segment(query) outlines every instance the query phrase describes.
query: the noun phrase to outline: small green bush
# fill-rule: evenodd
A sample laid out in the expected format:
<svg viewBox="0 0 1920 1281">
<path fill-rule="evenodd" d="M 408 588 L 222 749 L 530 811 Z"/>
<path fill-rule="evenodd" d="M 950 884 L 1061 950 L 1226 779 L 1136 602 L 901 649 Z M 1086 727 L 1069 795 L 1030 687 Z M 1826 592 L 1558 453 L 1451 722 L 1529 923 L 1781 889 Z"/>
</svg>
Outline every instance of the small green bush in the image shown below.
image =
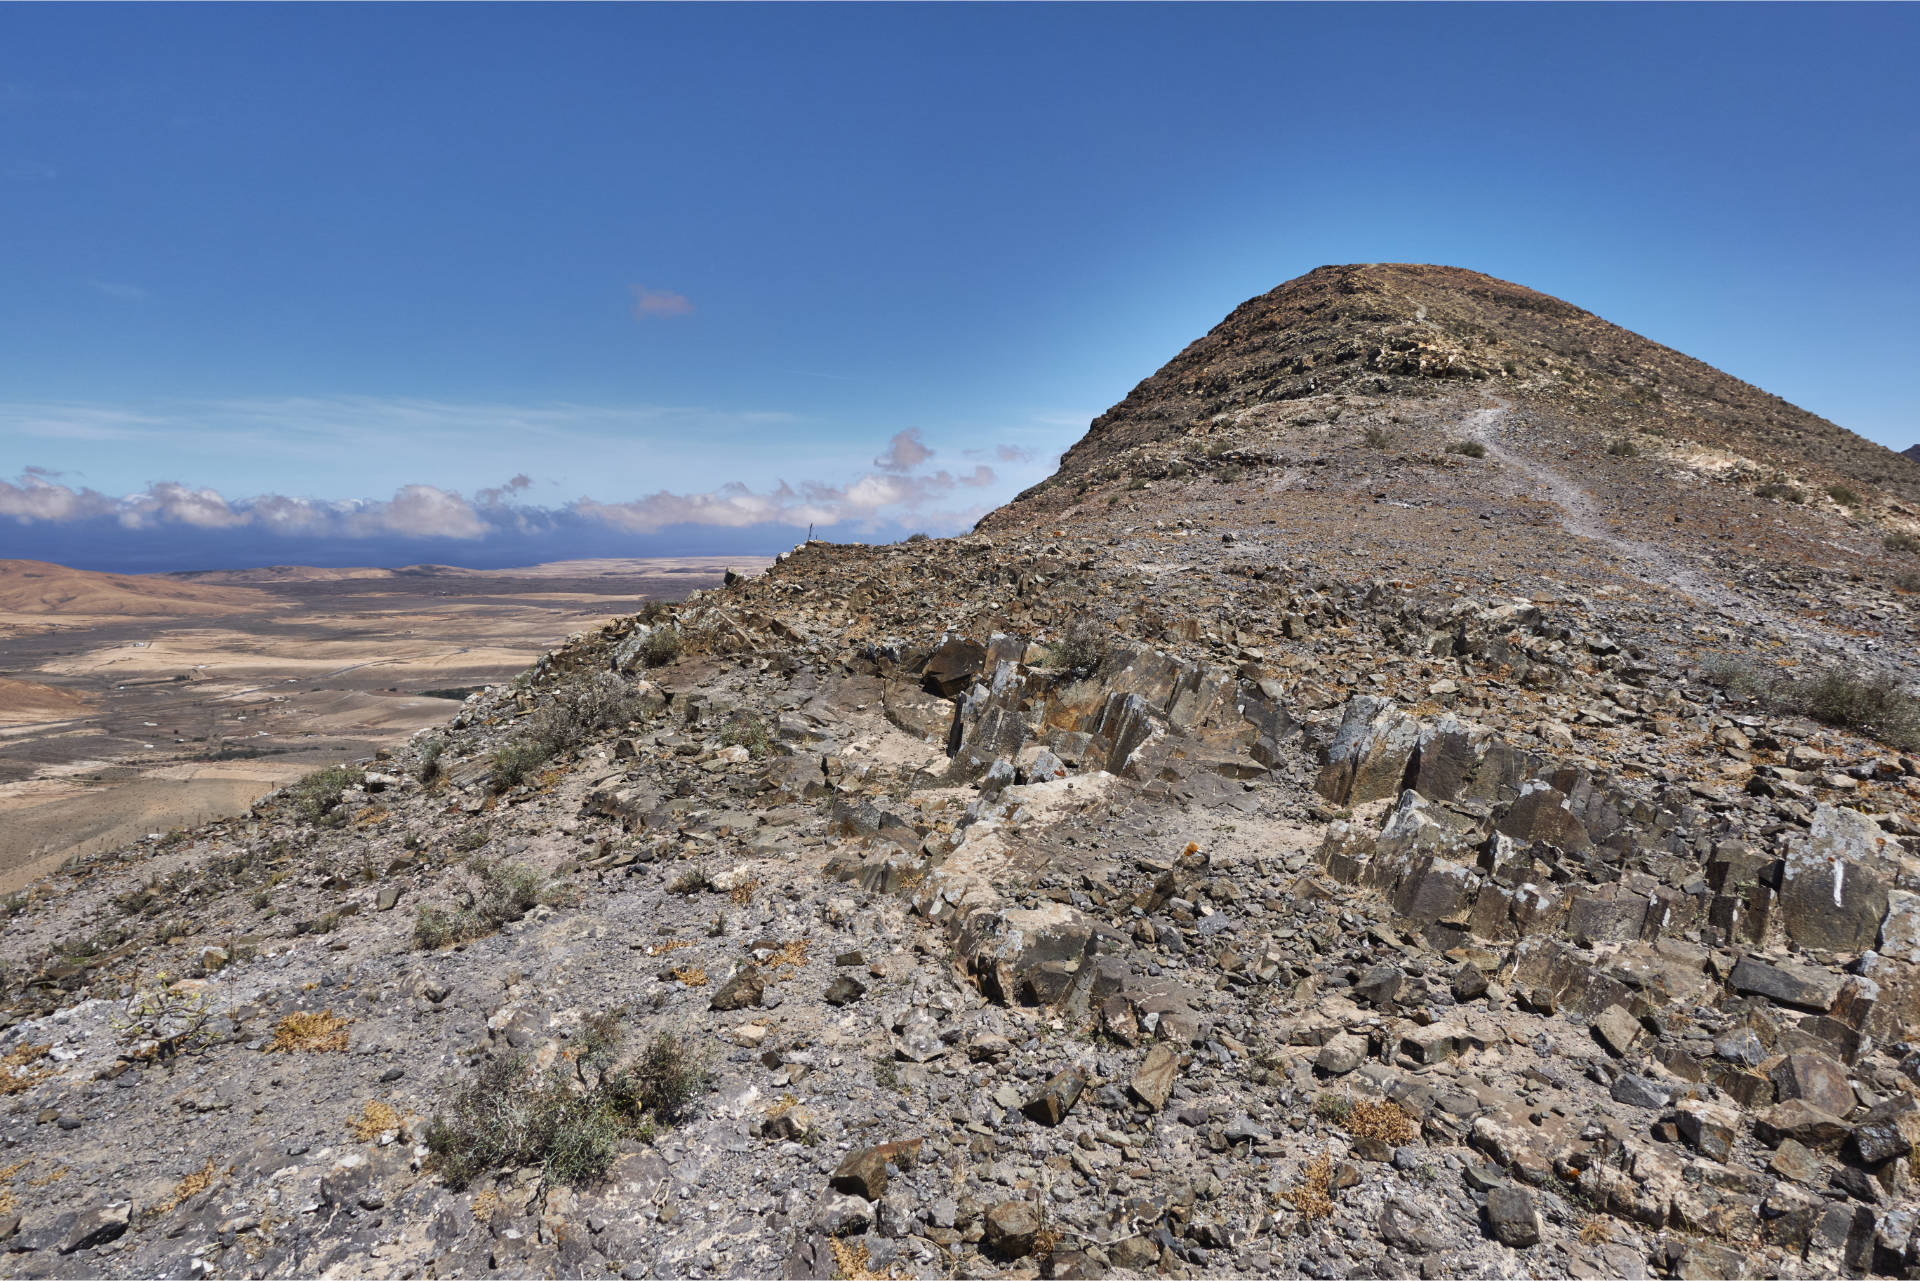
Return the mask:
<svg viewBox="0 0 1920 1281">
<path fill-rule="evenodd" d="M 623 1138 L 647 1136 L 655 1124 L 670 1124 L 683 1118 L 709 1082 L 709 1058 L 684 1034 L 661 1031 L 627 1067 L 601 1072 L 600 1068 L 613 1052 L 603 1048 L 592 1063 L 583 1055 L 572 1064 L 536 1073 L 525 1056 L 505 1056 L 488 1062 L 429 1125 L 425 1138 L 437 1169 L 449 1186 L 459 1189 L 492 1170 L 540 1164 L 544 1183 L 582 1186 L 605 1176 Z"/>
<path fill-rule="evenodd" d="M 1703 674 L 1722 689 L 1754 699 L 1774 710 L 1799 714 L 1829 725 L 1861 731 L 1901 751 L 1920 750 L 1920 701 L 1888 673 L 1860 670 L 1842 662 L 1800 677 L 1768 674 L 1741 660 L 1717 656 L 1703 665 Z"/>
<path fill-rule="evenodd" d="M 1369 425 L 1364 430 L 1363 436 L 1365 445 L 1370 449 L 1383 450 L 1389 448 L 1392 438 L 1385 428 L 1375 425 Z"/>
<path fill-rule="evenodd" d="M 494 934 L 505 923 L 518 920 L 537 905 L 568 902 L 567 892 L 534 869 L 518 863 L 503 861 L 474 864 L 475 884 L 464 891 L 454 907 L 423 905 L 415 916 L 415 944 L 424 949 L 436 949 Z"/>
<path fill-rule="evenodd" d="M 330 766 L 303 777 L 289 788 L 289 797 L 297 817 L 307 822 L 330 827 L 343 826 L 349 817 L 339 805 L 346 788 L 359 784 L 364 776 L 361 770 L 346 766 Z"/>
<path fill-rule="evenodd" d="M 1905 531 L 1894 531 L 1887 534 L 1883 540 L 1883 545 L 1888 551 L 1906 553 L 1920 551 L 1920 535 Z"/>
<path fill-rule="evenodd" d="M 678 657 L 682 649 L 682 638 L 678 625 L 668 624 L 655 627 L 642 644 L 640 654 L 643 663 L 650 668 L 664 666 Z"/>
<path fill-rule="evenodd" d="M 669 893 L 686 896 L 714 890 L 713 882 L 704 871 L 694 868 L 680 873 L 667 887 Z"/>
<path fill-rule="evenodd" d="M 724 746 L 745 746 L 753 759 L 763 759 L 772 752 L 774 743 L 773 735 L 764 720 L 751 713 L 741 713 L 728 723 L 722 732 L 721 741 Z"/>
<path fill-rule="evenodd" d="M 1755 492 L 1759 496 L 1767 499 L 1785 501 L 1798 504 L 1805 502 L 1805 494 L 1793 485 L 1778 482 L 1769 482 L 1758 487 Z"/>
<path fill-rule="evenodd" d="M 1454 441 L 1445 446 L 1446 452 L 1477 459 L 1485 457 L 1487 451 L 1485 445 L 1477 441 Z"/>
<path fill-rule="evenodd" d="M 1351 1100 L 1346 1096 L 1329 1092 L 1318 1095 L 1313 1106 L 1313 1114 L 1320 1119 L 1336 1123 L 1344 1122 L 1352 1112 L 1353 1105 Z"/>
<path fill-rule="evenodd" d="M 920 543 L 930 541 L 930 536 L 923 532 L 916 532 L 908 536 L 905 540 L 908 543 Z"/>
<path fill-rule="evenodd" d="M 1607 453 L 1614 457 L 1631 457 L 1636 456 L 1638 452 L 1637 448 L 1631 440 L 1626 438 L 1619 438 L 1609 443 Z"/>
<path fill-rule="evenodd" d="M 431 786 L 441 778 L 443 770 L 440 762 L 446 746 L 444 740 L 437 738 L 431 738 L 422 746 L 419 763 L 415 775 L 423 785 Z"/>
<path fill-rule="evenodd" d="M 1843 484 L 1835 484 L 1827 487 L 1825 491 L 1828 497 L 1841 506 L 1851 508 L 1859 506 L 1862 500 L 1859 494 Z"/>
<path fill-rule="evenodd" d="M 489 784 L 495 792 L 504 792 L 527 780 L 555 754 L 550 745 L 538 739 L 530 738 L 507 744 L 495 750 L 489 757 Z"/>
<path fill-rule="evenodd" d="M 1063 639 L 1048 647 L 1048 655 L 1052 664 L 1079 673 L 1090 672 L 1102 662 L 1111 650 L 1111 638 L 1094 623 L 1083 621 L 1071 626 Z"/>
</svg>

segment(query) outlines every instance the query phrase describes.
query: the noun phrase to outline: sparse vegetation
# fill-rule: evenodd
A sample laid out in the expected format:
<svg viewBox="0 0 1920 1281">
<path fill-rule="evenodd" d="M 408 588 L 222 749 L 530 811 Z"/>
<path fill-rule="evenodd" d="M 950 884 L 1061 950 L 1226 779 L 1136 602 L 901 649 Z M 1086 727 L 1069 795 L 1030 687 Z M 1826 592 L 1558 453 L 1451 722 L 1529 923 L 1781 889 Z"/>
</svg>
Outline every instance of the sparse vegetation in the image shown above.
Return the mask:
<svg viewBox="0 0 1920 1281">
<path fill-rule="evenodd" d="M 634 689 L 614 673 L 602 671 L 585 680 L 576 681 L 557 690 L 550 701 L 524 719 L 514 738 L 491 753 L 489 781 L 495 792 L 503 792 L 531 778 L 547 762 L 591 739 L 596 733 L 622 728 L 640 715 L 640 702 Z"/>
<path fill-rule="evenodd" d="M 334 1014 L 329 1010 L 298 1012 L 285 1016 L 276 1024 L 273 1037 L 265 1050 L 270 1053 L 317 1052 L 343 1052 L 348 1048 L 350 1020 Z"/>
<path fill-rule="evenodd" d="M 570 894 L 528 865 L 502 860 L 472 864 L 475 883 L 462 891 L 458 904 L 450 908 L 426 905 L 417 912 L 414 934 L 417 947 L 436 949 L 490 935 L 508 922 L 518 920 L 538 905 L 568 902 Z"/>
<path fill-rule="evenodd" d="M 1419 1135 L 1419 1123 L 1394 1102 L 1383 1099 L 1364 1099 L 1352 1104 L 1340 1123 L 1346 1131 L 1358 1138 L 1371 1138 L 1395 1146 L 1407 1143 Z"/>
<path fill-rule="evenodd" d="M 213 1185 L 222 1175 L 215 1158 L 209 1157 L 201 1168 L 186 1175 L 176 1183 L 167 1197 L 147 1207 L 144 1213 L 149 1218 L 156 1219 L 166 1214 Z M 224 1173 L 231 1173 L 231 1167 Z"/>
<path fill-rule="evenodd" d="M 341 804 L 345 789 L 360 784 L 364 771 L 346 766 L 330 766 L 310 774 L 299 780 L 288 789 L 289 799 L 298 818 L 312 824 L 329 827 L 344 826 L 349 816 Z"/>
<path fill-rule="evenodd" d="M 430 738 L 422 747 L 416 776 L 423 785 L 431 786 L 440 780 L 443 772 L 440 762 L 446 746 L 444 740 L 437 738 Z"/>
<path fill-rule="evenodd" d="M 1836 503 L 1844 507 L 1851 508 L 1860 506 L 1862 502 L 1861 496 L 1855 491 L 1843 484 L 1834 484 L 1826 487 L 1825 492 L 1828 497 Z"/>
<path fill-rule="evenodd" d="M 1364 444 L 1369 448 L 1383 451 L 1391 446 L 1391 435 L 1385 428 L 1378 425 L 1369 425 L 1363 430 Z"/>
<path fill-rule="evenodd" d="M 1829 725 L 1858 730 L 1902 751 L 1920 750 L 1920 700 L 1885 672 L 1862 671 L 1848 664 L 1835 664 L 1801 677 L 1765 673 L 1746 661 L 1720 656 L 1702 665 L 1706 678 L 1728 692 L 1749 697 L 1777 711 L 1800 714 Z"/>
<path fill-rule="evenodd" d="M 1609 456 L 1623 458 L 1636 456 L 1638 452 L 1637 446 L 1629 439 L 1623 437 L 1611 441 L 1606 449 Z"/>
<path fill-rule="evenodd" d="M 1351 1100 L 1343 1095 L 1331 1093 L 1322 1093 L 1315 1100 L 1313 1107 L 1313 1114 L 1320 1119 L 1338 1124 L 1344 1123 L 1351 1112 L 1353 1106 Z"/>
<path fill-rule="evenodd" d="M 1486 457 L 1486 446 L 1479 441 L 1454 441 L 1448 443 L 1445 448 L 1446 452 L 1477 459 Z"/>
<path fill-rule="evenodd" d="M 609 1069 L 618 1049 L 618 1037 L 603 1030 L 597 1041 L 543 1073 L 535 1071 L 524 1055 L 493 1059 L 427 1128 L 426 1143 L 442 1176 L 451 1187 L 462 1188 L 484 1172 L 505 1167 L 541 1165 L 546 1183 L 580 1187 L 604 1175 L 623 1139 L 656 1125 L 676 1123 L 708 1085 L 709 1058 L 686 1034 L 658 1032 L 626 1067 Z"/>
<path fill-rule="evenodd" d="M 668 623 L 655 626 L 640 647 L 640 657 L 645 666 L 656 669 L 673 661 L 680 654 L 682 647 L 682 636 L 677 625 Z"/>
<path fill-rule="evenodd" d="M 918 543 L 930 541 L 930 536 L 923 532 L 916 532 L 908 536 L 904 541 L 908 543 Z"/>
<path fill-rule="evenodd" d="M 691 868 L 679 874 L 667 887 L 669 893 L 680 895 L 689 895 L 712 891 L 715 887 L 706 872 L 697 868 Z"/>
<path fill-rule="evenodd" d="M 350 1119 L 347 1124 L 348 1133 L 358 1142 L 375 1142 L 383 1133 L 398 1132 L 403 1128 L 403 1120 L 395 1108 L 383 1101 L 370 1100 L 365 1104 L 361 1114 Z"/>
<path fill-rule="evenodd" d="M 721 741 L 724 746 L 744 746 L 753 759 L 762 759 L 771 754 L 774 742 L 772 733 L 764 720 L 750 712 L 742 712 L 729 721 L 721 734 Z"/>
<path fill-rule="evenodd" d="M 1111 637 L 1097 625 L 1090 622 L 1082 621 L 1071 626 L 1064 638 L 1047 648 L 1052 664 L 1082 675 L 1092 672 L 1106 657 L 1111 648 Z"/>
<path fill-rule="evenodd" d="M 1331 1156 L 1323 1152 L 1304 1167 L 1298 1184 L 1286 1196 L 1303 1218 L 1313 1221 L 1329 1217 L 1333 1210 L 1334 1172 Z"/>
<path fill-rule="evenodd" d="M 211 998 L 199 991 L 183 991 L 170 984 L 164 972 L 149 986 L 139 987 L 110 1022 L 118 1034 L 132 1046 L 135 1057 L 163 1058 L 196 1050 L 210 1042 L 210 1025 L 216 1015 Z"/>
<path fill-rule="evenodd" d="M 19 1094 L 55 1074 L 53 1066 L 41 1064 L 52 1048 L 50 1044 L 28 1044 L 20 1045 L 0 1057 L 0 1096 Z"/>
<path fill-rule="evenodd" d="M 1920 551 L 1920 535 L 1906 531 L 1892 531 L 1883 538 L 1883 545 L 1889 552 L 1908 553 Z"/>
<path fill-rule="evenodd" d="M 1761 485 L 1755 491 L 1757 496 L 1768 499 L 1800 504 L 1805 502 L 1805 494 L 1794 485 L 1776 481 Z"/>
</svg>

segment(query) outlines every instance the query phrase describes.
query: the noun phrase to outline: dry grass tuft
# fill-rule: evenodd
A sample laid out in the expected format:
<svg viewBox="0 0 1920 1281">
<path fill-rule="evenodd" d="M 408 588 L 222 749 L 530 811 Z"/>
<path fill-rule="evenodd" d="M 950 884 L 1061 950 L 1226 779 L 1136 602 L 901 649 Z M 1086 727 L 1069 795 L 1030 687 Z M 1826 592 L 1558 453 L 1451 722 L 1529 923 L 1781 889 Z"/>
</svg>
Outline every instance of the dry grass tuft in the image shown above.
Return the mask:
<svg viewBox="0 0 1920 1281">
<path fill-rule="evenodd" d="M 51 1049 L 50 1044 L 24 1044 L 0 1057 L 0 1096 L 20 1093 L 57 1073 L 53 1066 L 34 1067 Z"/>
<path fill-rule="evenodd" d="M 348 1131 L 357 1142 L 374 1142 L 384 1133 L 402 1131 L 404 1123 L 400 1115 L 391 1105 L 381 1101 L 369 1100 L 364 1106 L 362 1115 L 350 1119 L 347 1124 Z"/>
<path fill-rule="evenodd" d="M 1352 1104 L 1341 1124 L 1348 1132 L 1358 1138 L 1373 1138 L 1394 1146 L 1409 1142 L 1418 1136 L 1420 1127 L 1415 1120 L 1395 1103 L 1385 1100 L 1363 1100 Z"/>
<path fill-rule="evenodd" d="M 174 1187 L 167 1198 L 151 1207 L 147 1213 L 152 1217 L 157 1218 L 170 1212 L 181 1204 L 212 1186 L 216 1179 L 223 1176 L 214 1159 L 210 1157 L 202 1168 L 183 1177 Z M 231 1173 L 231 1166 L 226 1173 Z"/>
<path fill-rule="evenodd" d="M 1582 1222 L 1578 1230 L 1578 1238 L 1583 1245 L 1593 1246 L 1610 1240 L 1611 1230 L 1610 1221 L 1606 1215 L 1600 1214 L 1588 1215 Z"/>
<path fill-rule="evenodd" d="M 803 938 L 788 941 L 777 951 L 761 962 L 763 968 L 773 969 L 785 966 L 798 967 L 806 964 L 809 946 L 809 940 Z"/>
<path fill-rule="evenodd" d="M 344 1052 L 348 1047 L 350 1020 L 334 1015 L 329 1009 L 317 1012 L 299 1012 L 283 1017 L 275 1027 L 273 1039 L 266 1048 L 268 1052 Z"/>
<path fill-rule="evenodd" d="M 1304 1218 L 1311 1221 L 1329 1217 L 1333 1210 L 1334 1171 L 1330 1154 L 1322 1153 L 1304 1168 L 1299 1185 L 1291 1192 L 1285 1195 Z"/>
<path fill-rule="evenodd" d="M 697 987 L 704 986 L 710 981 L 704 966 L 690 966 L 673 969 L 670 973 L 672 978 L 690 987 Z"/>
<path fill-rule="evenodd" d="M 642 949 L 643 953 L 650 957 L 665 955 L 674 951 L 694 946 L 693 942 L 685 940 L 669 939 L 659 943 L 645 945 Z"/>
<path fill-rule="evenodd" d="M 849 1244 L 836 1237 L 829 1240 L 835 1263 L 835 1276 L 846 1281 L 890 1281 L 894 1274 L 890 1272 L 877 1272 L 872 1269 L 868 1248 L 864 1243 Z"/>
<path fill-rule="evenodd" d="M 729 892 L 729 897 L 736 905 L 745 906 L 751 902 L 753 894 L 759 887 L 759 880 L 746 880 L 734 886 Z"/>
</svg>

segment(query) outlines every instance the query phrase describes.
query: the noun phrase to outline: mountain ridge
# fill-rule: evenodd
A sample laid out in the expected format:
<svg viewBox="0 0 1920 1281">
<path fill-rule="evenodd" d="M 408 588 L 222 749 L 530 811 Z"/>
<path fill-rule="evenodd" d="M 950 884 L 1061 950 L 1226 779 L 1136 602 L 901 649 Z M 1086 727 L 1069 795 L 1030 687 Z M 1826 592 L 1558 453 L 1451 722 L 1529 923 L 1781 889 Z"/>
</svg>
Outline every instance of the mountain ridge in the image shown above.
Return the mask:
<svg viewBox="0 0 1920 1281">
<path fill-rule="evenodd" d="M 81 859 L 6 906 L 0 979 L 0 1127 L 16 1214 L 0 1275 L 789 1276 L 1893 1276 L 1920 1274 L 1920 1227 L 1910 1215 L 1920 1124 L 1920 582 L 1906 501 L 1779 445 L 1851 460 L 1848 443 L 1542 295 L 1443 268 L 1333 268 L 1243 306 L 1100 419 L 1057 476 L 962 535 L 879 546 L 806 542 L 765 568 L 583 632 L 399 748 L 309 776 L 232 819 Z M 1605 374 L 1567 379 L 1512 354 L 1536 325 Z M 1635 407 L 1620 388 L 1671 367 L 1677 389 Z"/>
</svg>

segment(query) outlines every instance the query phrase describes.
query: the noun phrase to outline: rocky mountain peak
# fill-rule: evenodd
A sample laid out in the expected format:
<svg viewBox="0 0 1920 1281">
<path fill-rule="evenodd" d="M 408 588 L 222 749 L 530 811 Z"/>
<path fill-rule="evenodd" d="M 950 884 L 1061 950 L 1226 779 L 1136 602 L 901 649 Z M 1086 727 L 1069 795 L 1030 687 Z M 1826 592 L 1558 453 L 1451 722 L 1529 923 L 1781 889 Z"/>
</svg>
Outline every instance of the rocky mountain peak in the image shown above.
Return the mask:
<svg viewBox="0 0 1920 1281">
<path fill-rule="evenodd" d="M 1893 452 L 1740 380 L 1559 299 L 1479 272 L 1441 265 L 1376 263 L 1322 266 L 1242 304 L 1093 422 L 1086 436 L 1063 457 L 1060 475 L 1047 485 L 1075 481 L 1144 447 L 1200 437 L 1284 436 L 1289 425 L 1324 421 L 1327 415 L 1474 394 L 1526 405 L 1574 431 L 1617 439 L 1628 435 L 1728 453 L 1735 464 L 1757 472 L 1795 472 L 1814 488 L 1837 484 L 1920 504 L 1920 475 Z"/>
</svg>

